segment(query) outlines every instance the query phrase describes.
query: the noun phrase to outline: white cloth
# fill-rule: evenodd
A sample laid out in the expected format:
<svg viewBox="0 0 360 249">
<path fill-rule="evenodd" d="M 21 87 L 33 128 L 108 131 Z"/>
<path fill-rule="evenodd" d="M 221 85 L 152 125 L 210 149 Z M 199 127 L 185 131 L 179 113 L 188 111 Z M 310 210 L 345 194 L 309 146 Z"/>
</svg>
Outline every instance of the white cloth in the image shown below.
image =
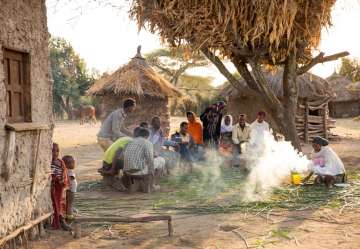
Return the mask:
<svg viewBox="0 0 360 249">
<path fill-rule="evenodd" d="M 270 128 L 268 123 L 265 121 L 264 121 L 260 123 L 256 119 L 250 126 L 251 131 L 250 136 L 250 143 L 256 146 L 264 144 L 265 132 L 270 132 Z"/>
<path fill-rule="evenodd" d="M 345 172 L 345 168 L 343 163 L 336 153 L 328 146 L 323 146 L 319 152 L 313 152 L 313 160 L 310 166 L 310 168 L 315 174 L 320 175 L 329 175 L 333 176 L 346 173 Z"/>
<path fill-rule="evenodd" d="M 231 115 L 227 115 L 222 119 L 221 124 L 221 129 L 220 133 L 222 134 L 223 133 L 232 132 L 233 128 L 233 120 Z M 230 121 L 229 125 L 226 125 L 225 123 L 225 119 L 226 117 L 230 117 Z"/>
<path fill-rule="evenodd" d="M 155 158 L 154 159 L 154 170 L 164 170 L 165 168 L 165 163 L 166 163 L 164 158 L 162 157 L 157 157 Z M 142 170 L 131 174 L 132 175 L 144 175 L 148 174 L 148 169 L 147 167 Z"/>
<path fill-rule="evenodd" d="M 69 186 L 69 190 L 74 193 L 77 191 L 77 183 L 76 176 L 74 170 L 70 169 L 67 170 L 68 172 Z"/>
</svg>

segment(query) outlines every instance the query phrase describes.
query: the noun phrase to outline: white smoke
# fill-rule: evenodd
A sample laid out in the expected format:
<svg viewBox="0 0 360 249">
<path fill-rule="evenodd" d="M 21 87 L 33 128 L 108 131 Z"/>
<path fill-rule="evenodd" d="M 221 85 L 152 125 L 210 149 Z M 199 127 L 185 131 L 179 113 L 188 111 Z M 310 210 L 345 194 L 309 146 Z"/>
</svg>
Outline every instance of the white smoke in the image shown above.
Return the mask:
<svg viewBox="0 0 360 249">
<path fill-rule="evenodd" d="M 309 161 L 306 156 L 294 149 L 290 142 L 286 141 L 276 141 L 270 132 L 265 132 L 262 134 L 257 135 L 252 132 L 251 137 L 252 138 L 244 150 L 242 159 L 245 161 L 246 167 L 250 172 L 247 178 L 246 186 L 244 192 L 244 199 L 249 201 L 262 200 L 267 197 L 270 192 L 276 187 L 281 185 L 286 179 L 289 179 L 291 172 L 295 171 L 300 173 L 307 172 L 310 161 Z"/>
<path fill-rule="evenodd" d="M 206 188 L 206 192 L 211 195 L 217 193 L 224 185 L 223 178 L 222 180 L 222 175 L 221 166 L 223 166 L 225 162 L 224 158 L 221 156 L 219 154 L 216 150 L 211 149 L 207 149 L 206 152 L 205 156 L 206 160 L 203 162 L 199 162 L 195 164 L 195 167 L 200 171 L 202 175 L 202 179 L 201 184 L 204 189 Z"/>
</svg>

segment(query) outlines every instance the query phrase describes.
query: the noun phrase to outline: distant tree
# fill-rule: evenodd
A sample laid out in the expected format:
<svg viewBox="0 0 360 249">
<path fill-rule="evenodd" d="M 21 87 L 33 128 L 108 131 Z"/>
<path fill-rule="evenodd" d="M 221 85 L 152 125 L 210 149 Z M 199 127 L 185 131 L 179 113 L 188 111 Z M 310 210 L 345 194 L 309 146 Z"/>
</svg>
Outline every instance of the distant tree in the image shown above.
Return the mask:
<svg viewBox="0 0 360 249">
<path fill-rule="evenodd" d="M 87 70 L 85 62 L 74 50 L 70 43 L 62 38 L 56 37 L 50 39 L 50 53 L 52 73 L 54 83 L 53 86 L 53 108 L 55 113 L 62 117 L 65 112 L 70 120 L 73 118 L 73 107 L 79 106 L 81 102 L 81 97 L 84 96 L 86 91 L 92 82 L 93 81 L 93 77 Z"/>
<path fill-rule="evenodd" d="M 190 53 L 183 47 L 178 50 L 172 51 L 167 48 L 158 49 L 145 55 L 146 60 L 150 65 L 154 67 L 167 78 L 174 86 L 178 86 L 179 81 L 180 77 L 187 71 L 185 70 L 196 67 L 200 67 L 208 65 L 209 63 L 205 56 L 200 53 Z"/>
<path fill-rule="evenodd" d="M 341 65 L 339 70 L 339 74 L 344 76 L 354 82 L 359 81 L 360 81 L 360 60 L 353 58 L 354 59 L 348 58 L 342 58 L 341 61 Z"/>
</svg>

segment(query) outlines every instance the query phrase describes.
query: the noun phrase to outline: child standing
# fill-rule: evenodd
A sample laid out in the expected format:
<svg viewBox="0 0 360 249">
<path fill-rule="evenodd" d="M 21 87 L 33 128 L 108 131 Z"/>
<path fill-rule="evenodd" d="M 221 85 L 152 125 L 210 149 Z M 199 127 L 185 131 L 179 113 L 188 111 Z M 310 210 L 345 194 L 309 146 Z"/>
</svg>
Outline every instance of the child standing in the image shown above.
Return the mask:
<svg viewBox="0 0 360 249">
<path fill-rule="evenodd" d="M 64 162 L 67 169 L 67 173 L 69 181 L 69 187 L 66 191 L 66 215 L 67 219 L 73 219 L 73 215 L 75 194 L 77 189 L 77 182 L 74 170 L 75 168 L 75 161 L 73 157 L 69 155 L 65 155 L 62 159 Z"/>
<path fill-rule="evenodd" d="M 53 207 L 53 220 L 52 225 L 53 229 L 59 229 L 61 228 L 65 230 L 71 230 L 71 226 L 67 225 L 63 217 L 62 207 L 61 202 L 64 189 L 68 186 L 68 180 L 66 167 L 63 160 L 59 159 L 59 145 L 54 142 L 52 149 L 51 175 L 51 196 Z"/>
</svg>

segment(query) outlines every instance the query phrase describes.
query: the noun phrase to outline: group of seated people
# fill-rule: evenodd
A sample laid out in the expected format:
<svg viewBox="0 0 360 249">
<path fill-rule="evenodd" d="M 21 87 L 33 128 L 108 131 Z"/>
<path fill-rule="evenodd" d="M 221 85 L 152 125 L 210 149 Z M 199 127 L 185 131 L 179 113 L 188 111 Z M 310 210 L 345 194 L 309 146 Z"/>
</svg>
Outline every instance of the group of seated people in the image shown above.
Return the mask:
<svg viewBox="0 0 360 249">
<path fill-rule="evenodd" d="M 180 161 L 187 169 L 192 170 L 194 162 L 205 160 L 205 149 L 210 148 L 218 150 L 220 155 L 230 156 L 232 166 L 240 166 L 240 156 L 245 148 L 244 144 L 252 143 L 252 146 L 260 146 L 264 132 L 271 132 L 269 125 L 265 120 L 266 115 L 265 111 L 258 111 L 256 120 L 252 124 L 247 123 L 247 118 L 245 114 L 239 114 L 238 121 L 234 126 L 231 115 L 222 115 L 225 106 L 225 102 L 218 102 L 208 107 L 201 115 L 199 121 L 194 112 L 186 112 L 187 122 L 181 122 L 179 129 L 167 139 L 161 127 L 161 121 L 159 117 L 153 117 L 150 123 L 143 122 L 131 132 L 124 127 L 124 121 L 128 113 L 132 112 L 136 105 L 135 100 L 128 99 L 123 102 L 123 107 L 111 113 L 104 122 L 98 135 L 98 143 L 104 150 L 103 168 L 99 171 L 105 175 L 116 175 L 121 169 L 125 175 L 136 176 L 146 175 L 152 177 L 155 187 L 160 177 L 165 174 Z M 344 168 L 334 151 L 328 150 L 326 146 L 322 145 L 322 149 L 314 145 L 315 154 L 327 150 L 322 156 L 329 157 L 336 157 L 336 164 L 337 170 L 331 170 L 325 174 L 335 174 L 334 179 L 327 177 L 324 181 L 333 183 L 339 181 L 339 175 L 345 174 Z M 321 175 L 321 171 L 311 170 L 317 175 Z M 328 163 L 328 159 L 324 159 L 323 164 Z M 320 144 L 316 139 L 313 144 Z M 316 182 L 320 182 L 321 178 L 317 178 Z"/>
</svg>

